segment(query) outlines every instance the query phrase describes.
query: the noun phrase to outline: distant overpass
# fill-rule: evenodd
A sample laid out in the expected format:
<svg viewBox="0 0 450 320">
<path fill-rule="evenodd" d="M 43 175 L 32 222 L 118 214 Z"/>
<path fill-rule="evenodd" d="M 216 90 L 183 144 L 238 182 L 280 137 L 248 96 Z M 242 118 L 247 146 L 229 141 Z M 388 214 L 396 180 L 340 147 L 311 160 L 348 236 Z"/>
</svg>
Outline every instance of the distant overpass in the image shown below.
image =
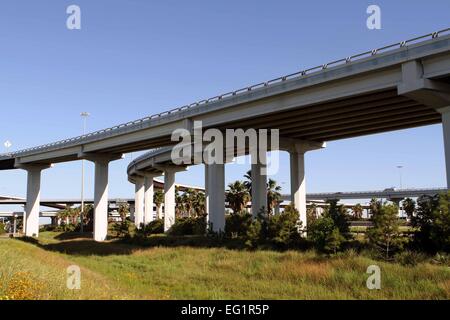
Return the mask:
<svg viewBox="0 0 450 320">
<path fill-rule="evenodd" d="M 438 194 L 447 192 L 447 188 L 414 189 L 403 189 L 387 188 L 389 189 L 370 191 L 342 192 L 317 193 L 313 193 L 307 194 L 307 200 L 337 200 L 360 199 L 370 199 L 374 198 L 379 199 L 387 199 L 389 200 L 419 197 L 423 195 L 427 195 L 432 196 Z M 283 200 L 290 200 L 290 195 L 283 195 Z"/>
<path fill-rule="evenodd" d="M 371 198 L 393 200 L 419 197 L 425 195 L 431 196 L 448 191 L 446 188 L 435 188 L 421 189 L 417 188 L 413 189 L 401 189 L 387 188 L 389 189 L 370 191 L 337 192 L 317 193 L 308 193 L 306 196 L 307 201 L 347 200 L 354 199 L 373 199 Z M 42 199 L 40 205 L 42 206 L 60 209 L 64 209 L 67 205 L 71 206 L 80 204 L 82 200 L 74 198 L 60 198 L 58 199 Z M 26 200 L 22 198 L 10 197 L 4 197 L 0 196 L 0 205 L 26 205 Z M 116 204 L 127 203 L 134 206 L 135 200 L 134 196 L 133 198 L 111 198 L 108 200 L 110 208 Z M 180 187 L 180 190 L 193 189 L 204 191 L 204 188 L 185 185 L 178 185 L 181 186 L 185 186 L 185 188 Z M 282 194 L 282 201 L 291 201 L 291 195 L 289 194 Z M 84 200 L 85 204 L 93 204 L 95 199 L 88 198 Z M 159 182 L 160 183 L 159 187 L 163 188 L 163 183 Z"/>
</svg>

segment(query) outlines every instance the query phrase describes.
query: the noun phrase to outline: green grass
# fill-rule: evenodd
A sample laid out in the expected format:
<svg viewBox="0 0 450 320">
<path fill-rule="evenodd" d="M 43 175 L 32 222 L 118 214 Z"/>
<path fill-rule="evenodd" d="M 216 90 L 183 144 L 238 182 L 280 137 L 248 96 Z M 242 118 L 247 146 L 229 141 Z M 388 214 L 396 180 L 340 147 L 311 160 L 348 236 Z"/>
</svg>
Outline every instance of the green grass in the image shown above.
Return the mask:
<svg viewBox="0 0 450 320">
<path fill-rule="evenodd" d="M 305 252 L 291 251 L 286 252 L 231 250 L 223 248 L 179 247 L 152 247 L 144 248 L 115 242 L 97 243 L 85 238 L 62 239 L 60 234 L 44 232 L 36 243 L 28 243 L 20 240 L 6 239 L 0 240 L 0 276 L 6 284 L 16 271 L 27 271 L 42 287 L 36 298 L 51 299 L 261 299 L 450 299 L 450 272 L 448 266 L 421 263 L 414 267 L 410 267 L 373 260 L 357 254 L 348 254 L 330 258 L 309 251 Z M 82 289 L 77 291 L 66 290 L 66 267 L 74 263 L 82 268 Z M 382 290 L 368 290 L 366 286 L 366 268 L 373 263 L 381 267 Z M 5 296 L 5 286 L 0 285 L 0 297 Z"/>
</svg>

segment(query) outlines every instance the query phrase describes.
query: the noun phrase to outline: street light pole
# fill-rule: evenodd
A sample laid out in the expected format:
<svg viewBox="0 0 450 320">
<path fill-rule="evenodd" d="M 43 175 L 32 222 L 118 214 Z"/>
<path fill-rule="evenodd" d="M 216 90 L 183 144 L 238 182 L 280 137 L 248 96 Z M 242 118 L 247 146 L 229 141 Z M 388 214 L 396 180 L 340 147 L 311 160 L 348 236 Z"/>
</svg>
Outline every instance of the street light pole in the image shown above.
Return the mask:
<svg viewBox="0 0 450 320">
<path fill-rule="evenodd" d="M 81 170 L 81 201 L 80 220 L 80 232 L 83 233 L 84 210 L 84 159 L 82 159 Z M 82 117 L 83 121 L 83 135 L 87 134 L 86 133 L 86 128 L 87 118 L 91 115 L 87 112 L 83 112 L 79 115 Z"/>
<path fill-rule="evenodd" d="M 399 170 L 399 178 L 400 184 L 399 188 L 402 189 L 403 185 L 402 187 L 402 173 L 401 169 L 404 167 L 402 165 L 398 165 L 397 167 Z"/>
</svg>

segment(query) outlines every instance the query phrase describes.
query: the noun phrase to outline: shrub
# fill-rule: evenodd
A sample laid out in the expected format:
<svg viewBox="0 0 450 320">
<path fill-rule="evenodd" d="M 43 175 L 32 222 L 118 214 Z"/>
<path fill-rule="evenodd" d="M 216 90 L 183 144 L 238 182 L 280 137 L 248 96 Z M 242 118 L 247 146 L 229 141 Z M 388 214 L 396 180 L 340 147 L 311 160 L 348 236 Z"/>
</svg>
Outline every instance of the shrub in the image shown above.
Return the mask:
<svg viewBox="0 0 450 320">
<path fill-rule="evenodd" d="M 45 286 L 43 282 L 38 279 L 34 278 L 31 273 L 19 271 L 15 273 L 9 278 L 0 277 L 0 284 L 3 284 L 5 286 L 4 290 L 5 296 L 0 296 L 0 300 L 35 300 L 42 299 L 45 291 Z"/>
<path fill-rule="evenodd" d="M 206 217 L 200 217 L 196 218 L 189 217 L 185 218 L 179 218 L 171 228 L 169 231 L 169 234 L 178 236 L 181 235 L 204 235 L 206 232 Z"/>
<path fill-rule="evenodd" d="M 299 215 L 298 211 L 290 207 L 285 209 L 282 213 L 273 216 L 269 219 L 268 228 L 268 237 L 276 246 L 283 247 L 291 247 L 299 242 L 300 238 L 299 230 L 301 227 L 301 223 L 299 220 Z"/>
<path fill-rule="evenodd" d="M 315 248 L 320 251 L 325 252 L 329 250 L 331 246 L 336 247 L 336 243 L 328 245 L 328 242 L 333 240 L 334 241 L 333 237 L 336 237 L 336 229 L 339 233 L 339 229 L 336 227 L 332 218 L 327 216 L 322 216 L 310 224 L 308 228 L 308 238 L 312 241 Z M 332 251 L 337 251 L 336 249 Z M 332 235 L 334 231 L 334 235 Z"/>
<path fill-rule="evenodd" d="M 119 222 L 111 223 L 109 226 L 110 235 L 113 237 L 117 237 L 121 238 L 130 236 L 134 233 L 135 229 L 136 229 L 134 224 L 129 220 L 125 219 L 123 222 Z"/>
<path fill-rule="evenodd" d="M 243 212 L 244 213 L 233 213 L 227 216 L 226 215 L 225 228 L 225 233 L 226 237 L 231 238 L 245 237 L 250 226 L 252 222 L 252 218 L 251 214 Z"/>
<path fill-rule="evenodd" d="M 1 223 L 0 224 L 0 235 L 3 234 L 7 233 L 6 232 L 5 228 L 5 224 Z"/>
<path fill-rule="evenodd" d="M 164 220 L 162 219 L 156 219 L 147 224 L 143 229 L 144 232 L 149 235 L 152 234 L 159 234 L 164 233 Z"/>
<path fill-rule="evenodd" d="M 256 248 L 258 245 L 262 240 L 262 224 L 260 219 L 254 219 L 250 224 L 247 230 L 245 237 L 245 245 L 249 248 Z"/>
<path fill-rule="evenodd" d="M 427 258 L 427 256 L 422 253 L 419 252 L 406 250 L 407 251 L 400 252 L 395 255 L 394 260 L 399 263 L 405 266 L 415 266 L 422 262 L 424 262 Z"/>
<path fill-rule="evenodd" d="M 52 229 L 56 232 L 72 232 L 76 231 L 77 227 L 77 225 L 71 224 L 66 224 L 64 223 L 60 225 L 53 228 L 55 229 Z"/>
<path fill-rule="evenodd" d="M 438 264 L 445 265 L 449 266 L 450 264 L 450 255 L 445 253 L 436 253 L 436 254 L 432 260 L 433 263 Z"/>
</svg>

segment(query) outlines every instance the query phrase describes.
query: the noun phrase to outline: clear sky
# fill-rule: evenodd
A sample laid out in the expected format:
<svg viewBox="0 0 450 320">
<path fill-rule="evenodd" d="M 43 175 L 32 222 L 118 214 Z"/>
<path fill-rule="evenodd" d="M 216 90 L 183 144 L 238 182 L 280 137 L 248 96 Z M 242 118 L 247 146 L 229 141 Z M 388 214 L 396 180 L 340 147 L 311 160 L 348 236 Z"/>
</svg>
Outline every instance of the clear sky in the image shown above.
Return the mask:
<svg viewBox="0 0 450 320">
<path fill-rule="evenodd" d="M 6 140 L 13 142 L 12 151 L 79 135 L 82 129 L 81 111 L 91 112 L 87 130 L 92 131 L 163 111 L 248 85 L 409 38 L 449 27 L 450 0 L 371 1 L 357 0 L 337 1 L 242 1 L 229 0 L 218 1 L 70 0 L 42 0 L 38 1 L 4 0 L 0 2 L 0 149 Z M 403 187 L 421 187 L 444 186 L 445 176 L 442 129 L 440 125 L 425 127 L 332 142 L 324 150 L 307 153 L 307 192 L 364 190 L 400 186 L 397 165 L 403 165 Z M 58 164 L 43 173 L 41 198 L 78 197 L 80 193 L 80 162 Z M 114 197 L 131 197 L 134 187 L 126 179 L 126 166 L 134 154 L 112 164 L 110 172 L 110 195 Z M 26 189 L 25 171 L 0 171 L 0 194 L 24 196 Z M 374 3 L 381 7 L 382 30 L 370 30 L 366 28 L 367 6 Z M 81 7 L 81 30 L 67 30 L 66 25 L 66 7 L 72 3 Z M 177 176 L 177 182 L 203 186 L 203 167 L 197 166 Z M 280 172 L 274 178 L 289 192 L 289 168 L 286 154 L 282 154 Z M 241 178 L 248 166 L 227 165 L 227 182 Z M 88 197 L 93 195 L 93 166 L 87 164 L 86 191 Z"/>
</svg>

